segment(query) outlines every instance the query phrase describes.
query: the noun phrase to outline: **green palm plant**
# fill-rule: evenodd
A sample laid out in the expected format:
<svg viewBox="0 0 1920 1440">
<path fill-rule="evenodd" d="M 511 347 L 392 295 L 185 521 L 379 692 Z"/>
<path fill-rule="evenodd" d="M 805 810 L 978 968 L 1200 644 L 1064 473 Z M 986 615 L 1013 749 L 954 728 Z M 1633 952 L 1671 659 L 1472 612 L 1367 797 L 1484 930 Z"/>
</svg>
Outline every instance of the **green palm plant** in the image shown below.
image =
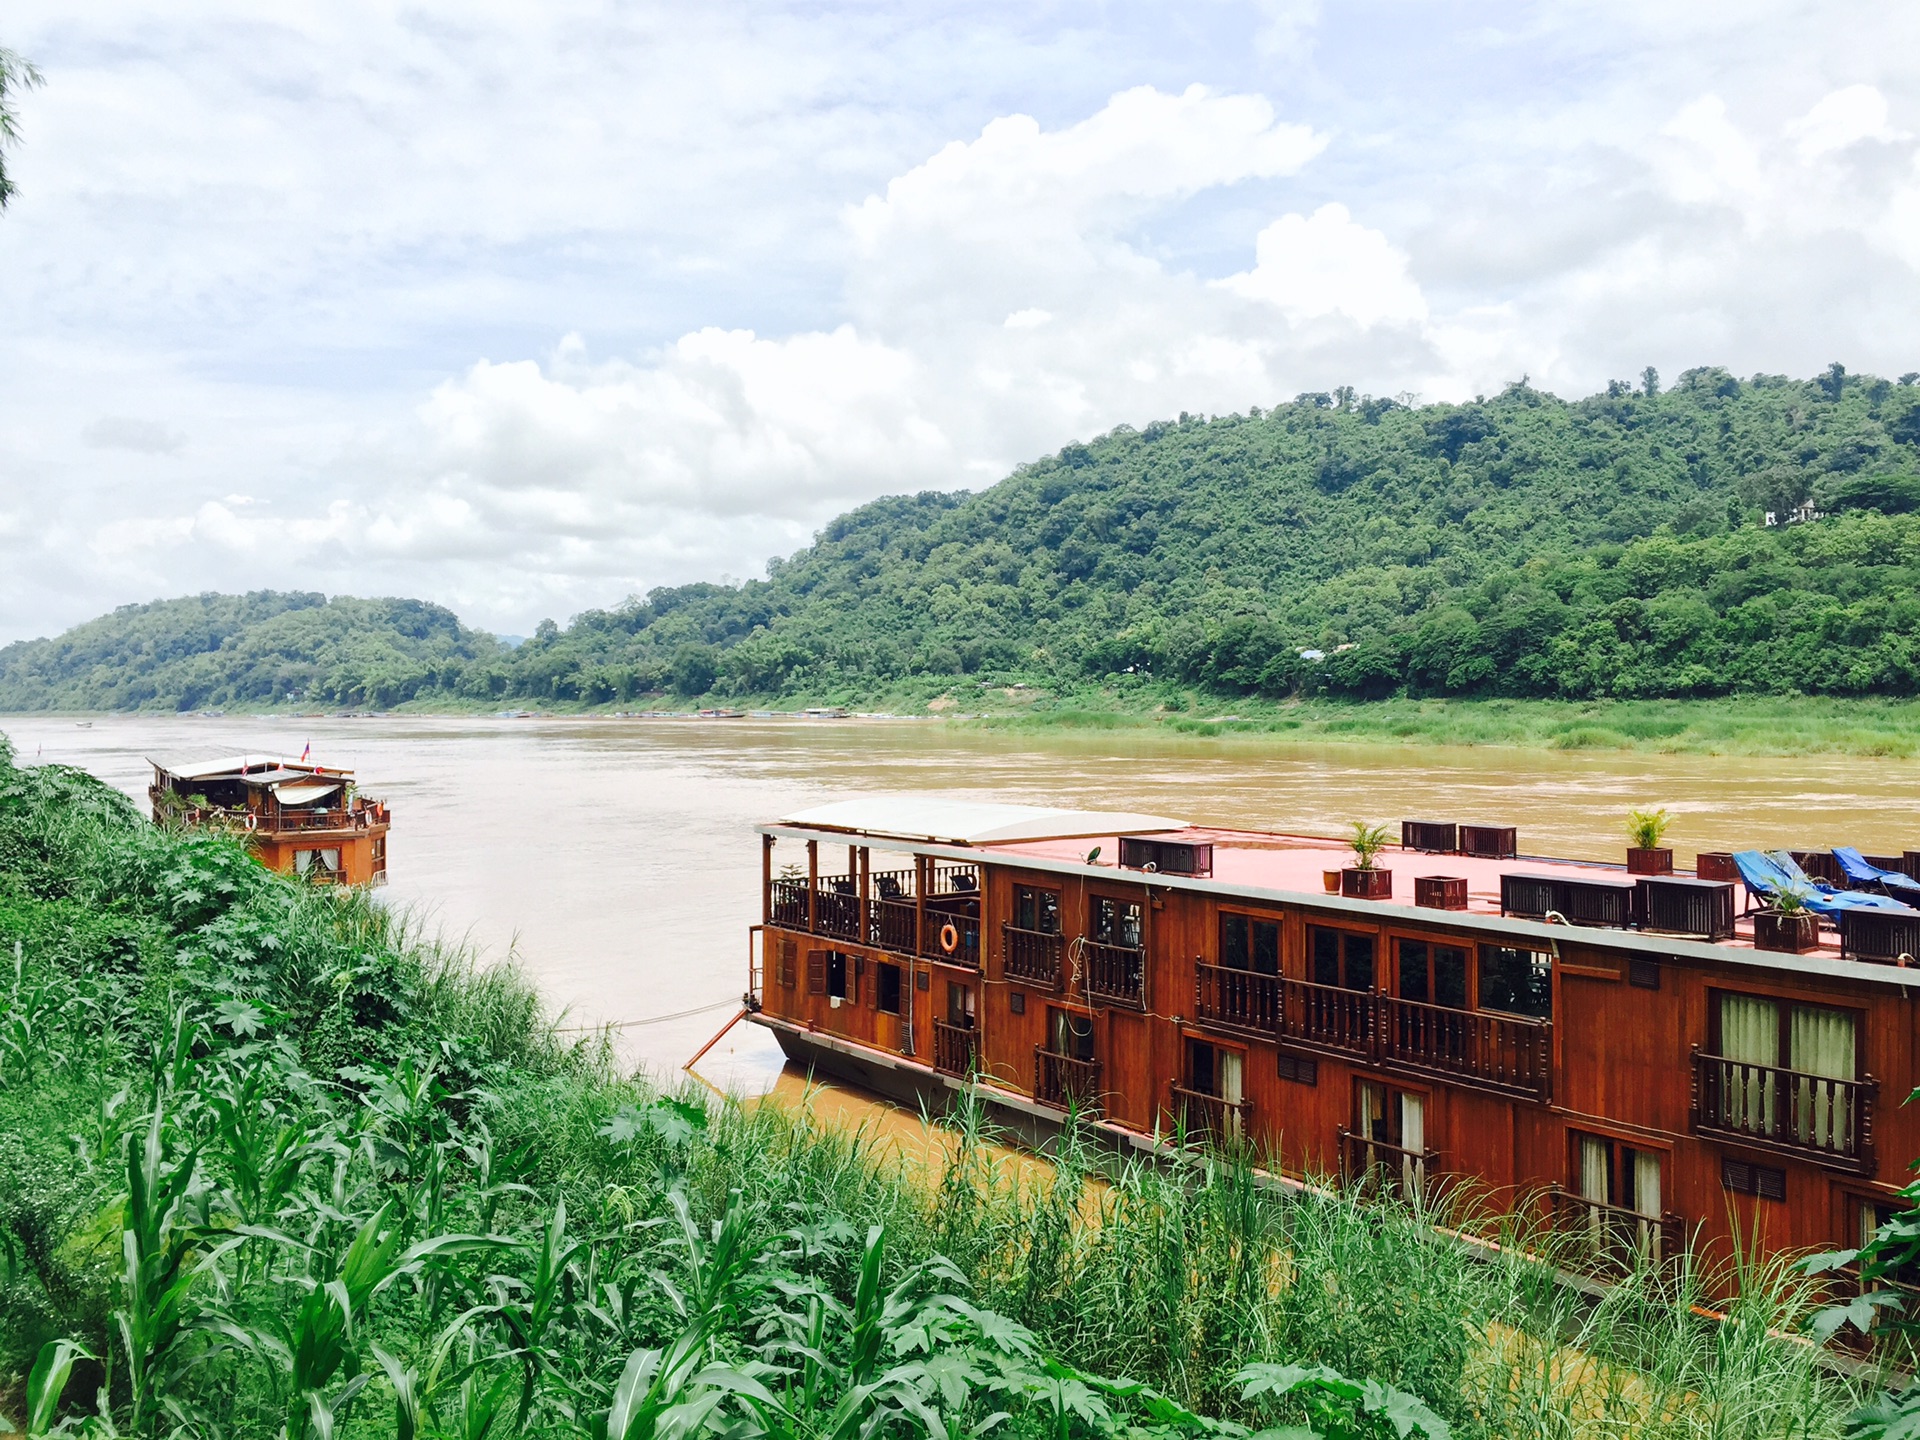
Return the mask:
<svg viewBox="0 0 1920 1440">
<path fill-rule="evenodd" d="M 1354 822 L 1349 843 L 1355 858 L 1356 868 L 1369 872 L 1375 868 L 1375 860 L 1389 842 L 1391 832 L 1383 825 Z"/>
<path fill-rule="evenodd" d="M 1632 845 L 1640 849 L 1657 849 L 1671 823 L 1671 817 L 1665 808 L 1649 810 L 1631 809 L 1627 815 L 1627 829 Z"/>
</svg>

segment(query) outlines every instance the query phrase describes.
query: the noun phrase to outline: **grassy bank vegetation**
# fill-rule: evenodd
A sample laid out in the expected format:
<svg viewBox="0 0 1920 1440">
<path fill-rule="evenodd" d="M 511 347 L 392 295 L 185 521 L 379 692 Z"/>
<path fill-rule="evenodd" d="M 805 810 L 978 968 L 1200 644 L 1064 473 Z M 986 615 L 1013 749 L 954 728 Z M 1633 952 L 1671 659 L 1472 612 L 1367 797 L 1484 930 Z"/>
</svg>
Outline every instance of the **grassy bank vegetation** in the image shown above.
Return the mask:
<svg viewBox="0 0 1920 1440">
<path fill-rule="evenodd" d="M 154 830 L 107 787 L 62 766 L 19 770 L 0 749 L 0 1413 L 30 1434 L 499 1440 L 526 1435 L 675 1440 L 704 1436 L 869 1440 L 882 1436 L 1236 1437 L 1279 1424 L 1285 1436 L 1835 1437 L 1870 1385 L 1829 1371 L 1815 1346 L 1793 1339 L 1812 1297 L 1778 1266 L 1735 1277 L 1636 1277 L 1597 1305 L 1553 1284 L 1551 1269 L 1514 1246 L 1476 1261 L 1408 1209 L 1259 1186 L 1249 1163 L 1206 1156 L 1091 1186 L 1084 1152 L 1070 1140 L 1053 1164 L 999 1171 L 972 1115 L 957 1116 L 937 1175 L 791 1109 L 701 1104 L 616 1072 L 603 1046 L 563 1044 L 523 980 L 432 943 L 369 899 L 266 875 L 227 838 Z"/>
</svg>

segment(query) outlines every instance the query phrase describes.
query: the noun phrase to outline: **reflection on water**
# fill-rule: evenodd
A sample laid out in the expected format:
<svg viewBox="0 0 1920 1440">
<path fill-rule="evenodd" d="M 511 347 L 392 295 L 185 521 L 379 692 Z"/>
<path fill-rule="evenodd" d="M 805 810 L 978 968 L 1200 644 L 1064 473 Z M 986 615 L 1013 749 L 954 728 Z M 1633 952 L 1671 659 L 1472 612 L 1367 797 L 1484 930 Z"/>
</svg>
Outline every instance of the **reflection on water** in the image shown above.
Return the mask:
<svg viewBox="0 0 1920 1440">
<path fill-rule="evenodd" d="M 511 948 L 573 1024 L 681 1017 L 624 1030 L 624 1047 L 636 1061 L 676 1068 L 724 1022 L 744 985 L 747 927 L 758 918 L 759 855 L 750 825 L 825 799 L 879 790 L 1156 812 L 1197 821 L 1340 834 L 1354 820 L 1431 819 L 1518 825 L 1523 851 L 1621 859 L 1626 808 L 1665 804 L 1677 817 L 1668 838 L 1684 866 L 1697 849 L 1854 844 L 1873 854 L 1919 847 L 1920 762 L 1835 757 L 1737 758 L 1343 745 L 1295 746 L 1122 731 L 1007 735 L 918 722 L 519 720 L 413 717 L 311 720 L 138 716 L 97 718 L 88 730 L 52 717 L 0 718 L 21 756 L 81 764 L 144 801 L 148 757 L 190 760 L 255 749 L 297 754 L 310 741 L 316 761 L 348 766 L 395 807 L 390 897 L 427 908 L 437 923 L 500 954 Z M 700 1067 L 714 1083 L 763 1089 L 777 1073 L 778 1052 L 761 1031 L 740 1025 Z"/>
</svg>

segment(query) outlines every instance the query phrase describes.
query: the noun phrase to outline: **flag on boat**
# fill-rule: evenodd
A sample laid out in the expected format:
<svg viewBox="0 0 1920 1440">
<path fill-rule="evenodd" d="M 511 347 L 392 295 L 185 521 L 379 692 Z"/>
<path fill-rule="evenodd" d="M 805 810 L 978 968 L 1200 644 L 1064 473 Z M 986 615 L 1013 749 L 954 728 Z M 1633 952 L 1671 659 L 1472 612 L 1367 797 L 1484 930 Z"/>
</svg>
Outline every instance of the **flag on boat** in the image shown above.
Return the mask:
<svg viewBox="0 0 1920 1440">
<path fill-rule="evenodd" d="M 310 760 L 311 746 L 310 741 L 305 744 L 301 757 L 301 763 L 306 763 Z"/>
</svg>

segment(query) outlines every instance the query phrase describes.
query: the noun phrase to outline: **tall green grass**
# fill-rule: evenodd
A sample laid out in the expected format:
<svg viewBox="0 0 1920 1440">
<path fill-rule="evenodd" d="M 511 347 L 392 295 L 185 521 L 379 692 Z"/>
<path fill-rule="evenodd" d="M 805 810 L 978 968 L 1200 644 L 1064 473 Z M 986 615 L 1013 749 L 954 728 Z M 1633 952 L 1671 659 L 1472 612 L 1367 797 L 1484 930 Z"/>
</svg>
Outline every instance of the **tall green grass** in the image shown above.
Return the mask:
<svg viewBox="0 0 1920 1440">
<path fill-rule="evenodd" d="M 0 1412 L 31 1433 L 324 1440 L 332 1437 L 875 1440 L 882 1436 L 1239 1437 L 1278 1424 L 1325 1436 L 1833 1436 L 1872 1387 L 1795 1335 L 1817 1292 L 1778 1265 L 1723 1281 L 1681 1269 L 1635 1275 L 1600 1300 L 1557 1282 L 1550 1240 L 1459 1206 L 1425 1210 L 1267 1183 L 1254 1157 L 1191 1151 L 1172 1164 L 1100 1166 L 1074 1127 L 1048 1160 L 1012 1165 L 975 1104 L 939 1121 L 935 1171 L 799 1106 L 707 1102 L 619 1072 L 605 1043 L 564 1044 L 523 978 L 483 966 L 369 899 L 268 876 L 225 840 L 155 831 L 85 776 L 0 767 Z M 1469 1223 L 1504 1242 L 1475 1253 L 1442 1232 Z"/>
</svg>

